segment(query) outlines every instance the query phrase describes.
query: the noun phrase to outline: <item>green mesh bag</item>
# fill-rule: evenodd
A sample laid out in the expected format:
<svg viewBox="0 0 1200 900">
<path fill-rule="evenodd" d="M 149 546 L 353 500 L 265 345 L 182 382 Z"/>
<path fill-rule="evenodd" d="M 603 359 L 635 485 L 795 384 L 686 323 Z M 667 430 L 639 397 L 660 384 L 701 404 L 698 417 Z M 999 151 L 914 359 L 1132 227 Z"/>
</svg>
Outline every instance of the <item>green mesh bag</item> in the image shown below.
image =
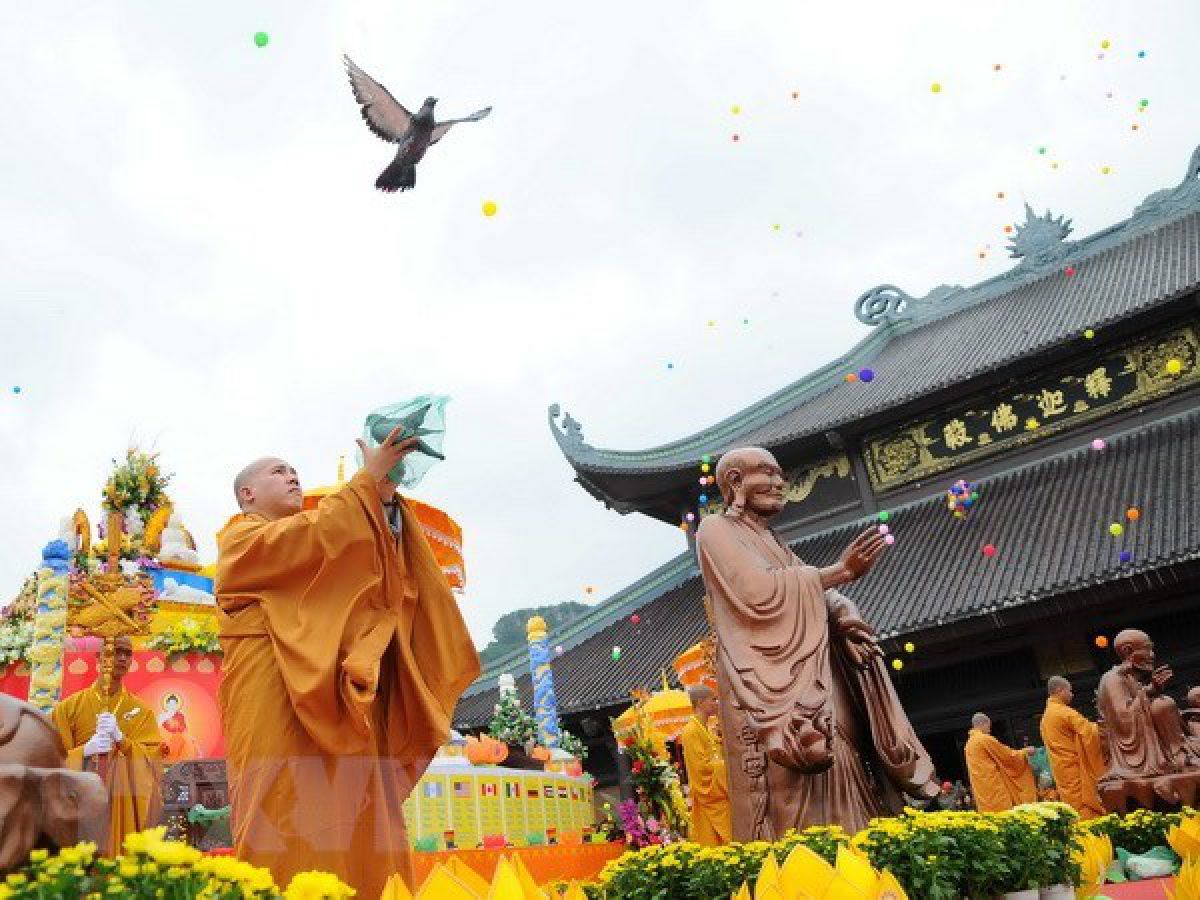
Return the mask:
<svg viewBox="0 0 1200 900">
<path fill-rule="evenodd" d="M 410 400 L 381 407 L 368 414 L 364 427 L 363 440 L 370 447 L 378 447 L 397 426 L 402 426 L 399 441 L 415 437 L 419 441 L 414 449 L 390 471 L 389 478 L 394 484 L 408 488 L 414 487 L 437 461 L 446 459 L 442 452 L 445 428 L 445 408 L 450 396 L 429 394 L 419 396 Z M 360 452 L 358 461 L 361 467 L 363 460 Z"/>
</svg>

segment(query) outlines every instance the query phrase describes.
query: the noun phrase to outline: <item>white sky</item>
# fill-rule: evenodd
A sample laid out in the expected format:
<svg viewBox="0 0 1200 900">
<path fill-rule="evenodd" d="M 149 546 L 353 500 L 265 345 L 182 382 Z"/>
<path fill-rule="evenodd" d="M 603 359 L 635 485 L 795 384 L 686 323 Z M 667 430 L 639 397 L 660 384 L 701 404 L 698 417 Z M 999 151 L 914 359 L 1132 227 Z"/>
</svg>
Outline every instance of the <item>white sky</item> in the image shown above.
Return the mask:
<svg viewBox="0 0 1200 900">
<path fill-rule="evenodd" d="M 306 484 L 329 483 L 370 408 L 427 391 L 451 393 L 447 455 L 417 492 L 457 516 L 465 528 L 470 582 L 463 609 L 481 644 L 499 614 L 522 605 L 606 596 L 679 551 L 683 537 L 672 527 L 607 511 L 576 485 L 547 429 L 545 408 L 556 400 L 581 421 L 589 443 L 629 450 L 699 430 L 842 353 L 865 333 L 850 311 L 860 291 L 890 281 L 918 296 L 941 283 L 971 283 L 1007 268 L 1002 225 L 1021 217 L 1023 199 L 1074 218 L 1078 237 L 1126 216 L 1149 191 L 1177 183 L 1199 135 L 1200 3 L 1109 0 L 870 3 L 662 0 L 649 2 L 239 2 L 196 3 L 6 4 L 0 14 L 0 115 L 0 600 L 13 595 L 64 517 L 83 504 L 95 519 L 105 473 L 130 440 L 157 451 L 177 477 L 171 494 L 210 559 L 214 532 L 232 511 L 231 476 L 249 459 L 269 452 L 292 460 Z M 363 126 L 339 63 L 345 51 L 410 107 L 433 93 L 444 117 L 494 104 L 490 120 L 457 128 L 421 163 L 415 192 L 387 197 L 371 187 L 392 153 Z M 479 214 L 486 199 L 500 204 L 494 219 Z M 254 31 L 270 33 L 268 48 L 254 47 Z"/>
</svg>

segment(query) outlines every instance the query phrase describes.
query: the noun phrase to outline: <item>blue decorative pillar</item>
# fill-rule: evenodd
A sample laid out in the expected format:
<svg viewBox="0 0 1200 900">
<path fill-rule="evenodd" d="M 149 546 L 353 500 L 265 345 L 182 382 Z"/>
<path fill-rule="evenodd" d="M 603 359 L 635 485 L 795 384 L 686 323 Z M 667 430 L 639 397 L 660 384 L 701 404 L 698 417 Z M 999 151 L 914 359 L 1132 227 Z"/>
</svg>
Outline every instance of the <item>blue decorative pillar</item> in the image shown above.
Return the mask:
<svg viewBox="0 0 1200 900">
<path fill-rule="evenodd" d="M 43 551 L 43 562 L 37 573 L 37 605 L 34 617 L 34 633 L 29 653 L 31 672 L 29 702 L 47 715 L 59 701 L 63 671 L 63 659 L 67 619 L 68 574 L 70 551 L 65 541 L 57 540 L 47 544 Z"/>
<path fill-rule="evenodd" d="M 542 617 L 534 616 L 527 621 L 527 634 L 533 690 L 535 717 L 537 721 L 540 743 L 549 748 L 556 748 L 559 744 L 559 727 L 556 698 L 551 667 L 551 654 L 546 623 Z"/>
</svg>

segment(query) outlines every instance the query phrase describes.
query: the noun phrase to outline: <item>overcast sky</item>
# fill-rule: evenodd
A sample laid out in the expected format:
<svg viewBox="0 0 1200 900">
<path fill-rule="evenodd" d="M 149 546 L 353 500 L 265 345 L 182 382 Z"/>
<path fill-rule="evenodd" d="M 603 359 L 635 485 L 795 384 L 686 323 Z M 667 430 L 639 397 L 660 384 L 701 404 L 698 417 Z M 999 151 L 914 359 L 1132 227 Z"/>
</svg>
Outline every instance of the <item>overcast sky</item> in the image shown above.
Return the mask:
<svg viewBox="0 0 1200 900">
<path fill-rule="evenodd" d="M 521 605 L 604 598 L 681 550 L 682 534 L 668 525 L 609 512 L 576 485 L 546 426 L 546 406 L 560 401 L 593 445 L 638 450 L 697 431 L 838 356 L 867 332 L 851 314 L 858 293 L 887 281 L 918 297 L 941 283 L 969 284 L 1008 268 L 1002 226 L 1022 217 L 1023 201 L 1073 217 L 1078 238 L 1126 216 L 1150 191 L 1177 183 L 1200 136 L 1200 3 L 1127 0 L 867 3 L 663 0 L 652 2 L 240 2 L 5 4 L 1 13 L 0 146 L 0 598 L 13 595 L 64 517 L 83 504 L 95 520 L 109 462 L 131 442 L 161 452 L 177 506 L 211 560 L 215 531 L 234 510 L 231 477 L 250 458 L 276 453 L 296 464 L 306 485 L 330 482 L 370 408 L 428 391 L 452 394 L 445 461 L 416 491 L 464 525 L 469 583 L 462 607 L 481 644 L 499 614 Z M 372 189 L 392 150 L 365 129 L 339 64 L 344 51 L 412 108 L 431 93 L 446 117 L 494 104 L 490 120 L 455 128 L 420 166 L 415 192 L 387 196 Z"/>
</svg>

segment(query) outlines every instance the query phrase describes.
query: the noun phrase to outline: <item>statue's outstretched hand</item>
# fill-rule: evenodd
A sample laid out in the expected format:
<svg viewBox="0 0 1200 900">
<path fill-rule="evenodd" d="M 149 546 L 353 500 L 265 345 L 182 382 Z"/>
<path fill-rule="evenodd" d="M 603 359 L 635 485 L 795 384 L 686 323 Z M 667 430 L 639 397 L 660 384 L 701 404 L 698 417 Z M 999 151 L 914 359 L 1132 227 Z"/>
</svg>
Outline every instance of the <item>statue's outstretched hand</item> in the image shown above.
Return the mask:
<svg viewBox="0 0 1200 900">
<path fill-rule="evenodd" d="M 880 534 L 876 528 L 872 527 L 859 534 L 847 547 L 843 552 L 840 559 L 840 565 L 850 581 L 856 580 L 868 572 L 886 546 L 884 535 Z"/>
</svg>

